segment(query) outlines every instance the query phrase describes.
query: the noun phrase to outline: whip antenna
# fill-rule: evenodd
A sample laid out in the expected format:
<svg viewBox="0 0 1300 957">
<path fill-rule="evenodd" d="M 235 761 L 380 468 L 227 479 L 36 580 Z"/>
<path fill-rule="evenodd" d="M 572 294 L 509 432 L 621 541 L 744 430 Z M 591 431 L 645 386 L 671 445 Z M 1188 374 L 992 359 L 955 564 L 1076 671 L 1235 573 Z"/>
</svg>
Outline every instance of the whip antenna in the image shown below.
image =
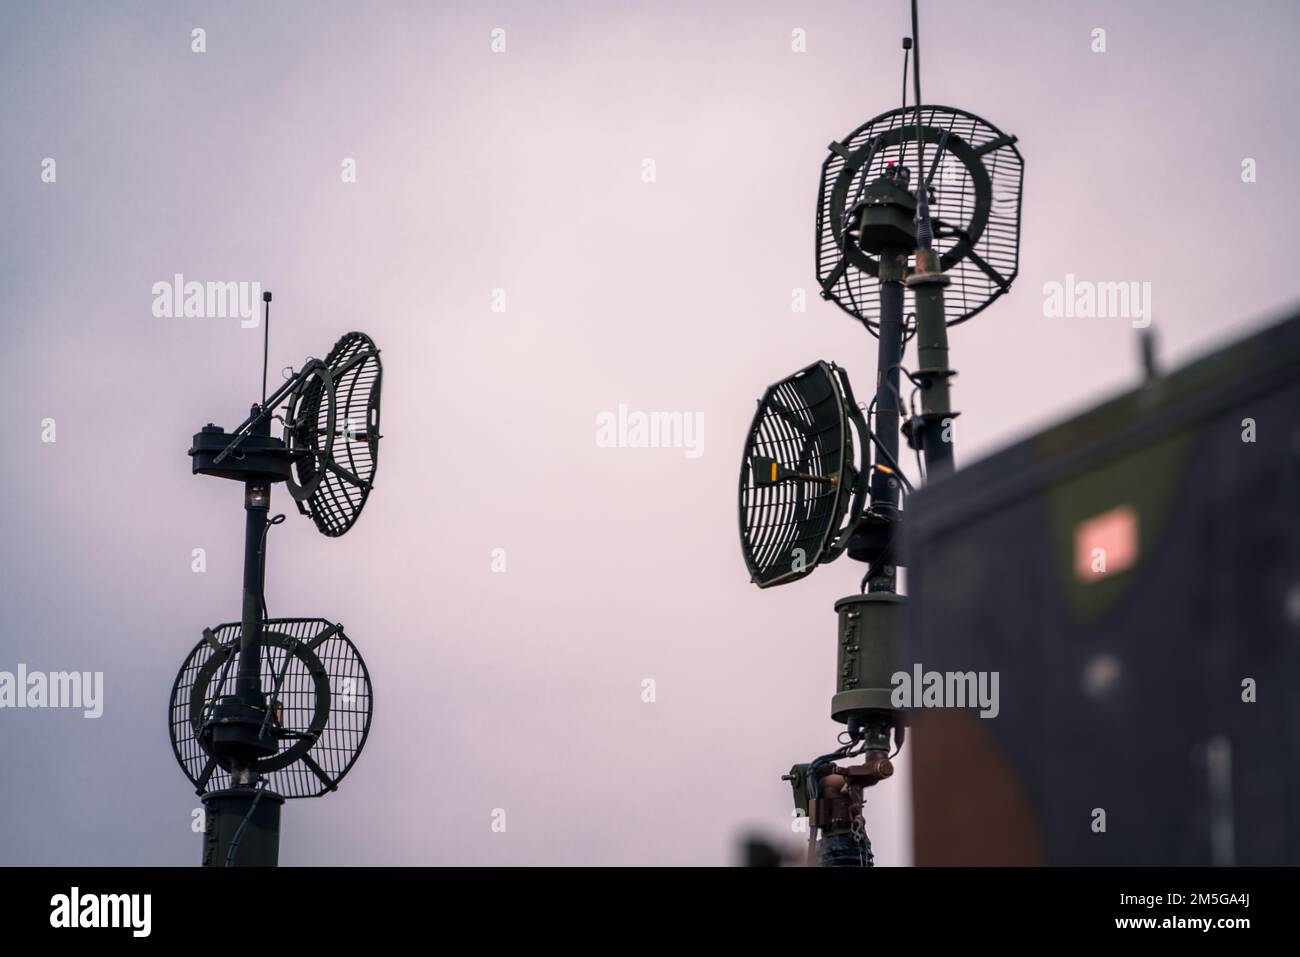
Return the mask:
<svg viewBox="0 0 1300 957">
<path fill-rule="evenodd" d="M 262 297 L 264 304 L 264 343 L 261 403 L 264 409 L 266 405 L 267 395 L 267 378 L 269 343 L 269 309 L 273 294 L 269 291 L 264 291 Z"/>
<path fill-rule="evenodd" d="M 912 31 L 914 96 L 915 100 L 915 120 L 918 163 L 917 167 L 918 177 L 925 168 L 924 159 L 924 144 L 921 125 L 921 104 L 919 38 L 917 0 L 911 0 Z M 928 251 L 931 247 L 932 233 L 928 203 L 929 177 L 922 181 L 918 181 L 917 200 L 918 248 Z"/>
</svg>

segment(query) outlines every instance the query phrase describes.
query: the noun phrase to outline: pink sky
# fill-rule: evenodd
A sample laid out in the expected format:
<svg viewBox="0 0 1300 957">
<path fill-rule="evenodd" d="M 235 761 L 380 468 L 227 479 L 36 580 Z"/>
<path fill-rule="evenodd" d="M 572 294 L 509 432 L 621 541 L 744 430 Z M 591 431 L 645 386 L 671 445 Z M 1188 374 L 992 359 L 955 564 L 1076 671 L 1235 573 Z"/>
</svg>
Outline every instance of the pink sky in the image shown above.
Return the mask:
<svg viewBox="0 0 1300 957">
<path fill-rule="evenodd" d="M 97 722 L 58 712 L 0 712 L 0 817 L 25 824 L 0 832 L 0 863 L 197 864 L 192 794 L 171 756 L 163 721 L 172 678 L 202 628 L 238 617 L 242 523 L 238 487 L 189 475 L 188 438 L 208 420 L 231 428 L 259 389 L 261 334 L 232 320 L 155 319 L 150 287 L 172 278 L 256 281 L 275 292 L 270 366 L 299 365 L 353 327 L 373 336 L 385 359 L 384 431 L 376 489 L 357 527 L 341 540 L 323 540 L 277 489 L 287 522 L 271 533 L 267 602 L 273 615 L 317 615 L 343 622 L 371 668 L 377 703 L 371 742 L 338 794 L 285 807 L 282 863 L 729 864 L 742 831 L 788 832 L 790 797 L 781 773 L 833 747 L 834 600 L 855 591 L 861 569 L 846 559 L 797 584 L 761 593 L 748 583 L 736 536 L 736 473 L 754 401 L 768 384 L 820 357 L 844 364 L 863 395 L 874 373 L 874 341 L 815 292 L 812 230 L 818 173 L 828 143 L 899 102 L 905 3 L 467 3 L 426 4 L 45 4 L 1 13 L 4 333 L 0 373 L 11 427 L 0 552 L 6 624 L 0 636 L 0 668 L 104 670 L 106 710 Z M 921 4 L 925 99 L 973 111 L 1018 137 L 1026 165 L 1021 273 L 1011 294 L 952 335 L 959 465 L 1136 381 L 1135 331 L 1123 320 L 1044 317 L 1043 286 L 1066 278 L 1149 282 L 1162 359 L 1172 364 L 1263 324 L 1300 298 L 1300 275 L 1287 267 L 1300 201 L 1295 175 L 1294 4 L 959 2 Z M 703 452 L 598 447 L 596 417 L 619 407 L 703 414 Z M 905 750 L 900 775 L 872 793 L 866 818 L 880 864 L 908 863 Z M 192 548 L 207 549 L 208 573 L 190 572 Z M 790 312 L 793 288 L 809 291 L 808 312 Z M 206 29 L 207 53 L 190 52 L 192 28 Z M 507 53 L 490 52 L 492 29 L 506 29 Z M 57 160 L 57 182 L 40 181 L 42 158 Z M 45 417 L 57 420 L 57 443 L 39 441 Z M 1257 182 L 1241 182 L 1242 159 L 1257 160 Z M 1107 52 L 1090 51 L 1095 27 L 1107 30 Z M 791 52 L 793 29 L 806 30 L 807 53 Z M 506 809 L 507 832 L 491 832 L 493 809 Z M 491 571 L 494 548 L 506 549 L 507 572 Z M 656 681 L 656 703 L 641 702 L 643 679 Z M 356 159 L 357 182 L 339 177 L 346 158 Z"/>
</svg>

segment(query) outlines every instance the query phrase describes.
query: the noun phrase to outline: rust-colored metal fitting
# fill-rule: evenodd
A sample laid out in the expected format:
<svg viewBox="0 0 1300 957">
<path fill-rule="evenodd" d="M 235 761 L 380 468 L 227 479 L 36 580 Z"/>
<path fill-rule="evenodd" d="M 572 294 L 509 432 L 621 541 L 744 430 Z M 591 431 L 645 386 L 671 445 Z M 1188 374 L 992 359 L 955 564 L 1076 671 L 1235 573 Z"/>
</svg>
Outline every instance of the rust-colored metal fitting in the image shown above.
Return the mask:
<svg viewBox="0 0 1300 957">
<path fill-rule="evenodd" d="M 861 787 L 869 787 L 893 775 L 894 770 L 887 754 L 882 751 L 871 751 L 866 754 L 862 765 L 853 766 L 844 770 L 845 775 L 855 784 Z"/>
</svg>

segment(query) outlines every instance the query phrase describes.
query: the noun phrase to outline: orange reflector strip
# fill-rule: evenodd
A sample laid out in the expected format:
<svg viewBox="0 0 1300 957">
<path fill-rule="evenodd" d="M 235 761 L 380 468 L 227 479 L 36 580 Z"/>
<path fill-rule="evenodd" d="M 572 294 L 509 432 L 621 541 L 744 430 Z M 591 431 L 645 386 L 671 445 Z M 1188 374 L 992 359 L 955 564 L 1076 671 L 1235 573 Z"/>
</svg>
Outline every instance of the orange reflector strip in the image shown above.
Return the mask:
<svg viewBox="0 0 1300 957">
<path fill-rule="evenodd" d="M 778 464 L 774 461 L 771 465 L 771 481 L 776 483 L 778 472 Z"/>
</svg>

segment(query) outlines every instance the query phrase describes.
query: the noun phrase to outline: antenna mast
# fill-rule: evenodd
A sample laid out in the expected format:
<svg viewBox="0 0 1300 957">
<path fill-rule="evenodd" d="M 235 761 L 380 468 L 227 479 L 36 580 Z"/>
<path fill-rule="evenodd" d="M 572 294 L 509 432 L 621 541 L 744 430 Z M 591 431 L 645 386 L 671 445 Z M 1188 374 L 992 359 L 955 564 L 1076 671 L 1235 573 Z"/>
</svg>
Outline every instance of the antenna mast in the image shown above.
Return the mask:
<svg viewBox="0 0 1300 957">
<path fill-rule="evenodd" d="M 891 702 L 904 599 L 897 590 L 899 532 L 911 484 L 899 463 L 900 433 L 906 437 L 925 476 L 939 478 L 953 470 L 948 326 L 972 318 L 1009 289 L 1018 271 L 1020 201 L 1023 165 L 1014 138 L 967 111 L 922 103 L 917 1 L 911 0 L 911 36 L 904 38 L 903 104 L 832 143 L 822 170 L 816 235 L 817 269 L 822 295 L 856 318 L 878 339 L 874 397 L 863 415 L 854 402 L 846 374 L 831 362 L 812 365 L 768 388 L 753 421 L 740 475 L 741 546 L 754 583 L 763 588 L 794 581 L 844 553 L 867 566 L 859 592 L 835 603 L 838 625 L 837 681 L 830 716 L 846 727 L 837 750 L 789 770 L 796 808 L 808 816 L 810 862 L 831 866 L 871 866 L 873 858 L 863 819 L 863 790 L 892 775 L 891 745 L 901 749 L 905 735 L 904 714 Z M 916 338 L 916 371 L 904 368 L 905 344 Z M 915 103 L 907 104 L 907 65 L 910 56 Z M 949 314 L 946 289 L 951 285 L 958 308 Z M 899 386 L 912 387 L 906 406 Z M 836 764 L 860 756 L 861 764 Z M 906 313 L 910 291 L 915 313 Z"/>
<path fill-rule="evenodd" d="M 354 331 L 339 339 L 325 360 L 311 359 L 268 399 L 266 392 L 271 292 L 263 292 L 265 315 L 262 399 L 231 434 L 210 423 L 195 435 L 190 452 L 193 472 L 241 482 L 244 488 L 244 562 L 240 621 L 208 630 L 184 663 L 173 687 L 170 729 L 175 756 L 206 806 L 203 862 L 207 866 L 274 866 L 278 861 L 280 810 L 286 798 L 313 797 L 335 789 L 354 762 L 368 735 L 372 705 L 368 672 L 341 626 L 321 619 L 268 619 L 264 595 L 268 531 L 285 516 L 269 517 L 272 485 L 284 481 L 300 508 L 325 536 L 341 536 L 353 525 L 369 494 L 377 462 L 381 368 L 378 350 L 368 336 Z M 284 404 L 285 439 L 271 437 L 271 421 Z"/>
</svg>

